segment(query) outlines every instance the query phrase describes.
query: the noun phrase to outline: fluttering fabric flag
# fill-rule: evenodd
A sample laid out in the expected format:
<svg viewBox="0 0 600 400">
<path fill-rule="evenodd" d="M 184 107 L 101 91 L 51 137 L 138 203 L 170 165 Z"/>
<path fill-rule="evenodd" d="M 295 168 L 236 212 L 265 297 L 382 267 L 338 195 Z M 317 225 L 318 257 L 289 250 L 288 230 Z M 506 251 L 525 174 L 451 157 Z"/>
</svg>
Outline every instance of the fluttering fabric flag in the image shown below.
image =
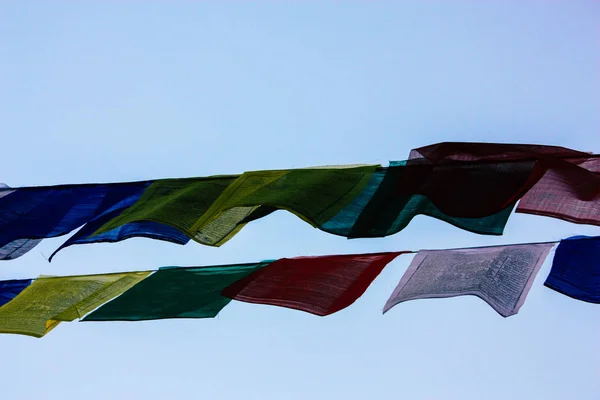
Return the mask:
<svg viewBox="0 0 600 400">
<path fill-rule="evenodd" d="M 388 168 L 388 175 L 392 185 L 389 195 L 397 202 L 415 195 L 421 195 L 426 197 L 443 213 L 454 217 L 471 218 L 487 217 L 500 212 L 514 204 L 533 184 L 535 161 L 528 160 L 509 163 L 499 162 L 489 162 L 438 164 L 417 164 Z"/>
<path fill-rule="evenodd" d="M 334 217 L 318 228 L 330 233 L 351 238 L 382 237 L 394 234 L 405 228 L 416 215 L 423 214 L 449 223 L 459 228 L 480 234 L 501 235 L 514 206 L 514 202 L 499 212 L 486 217 L 476 218 L 462 218 L 450 216 L 440 211 L 427 196 L 416 194 L 397 194 L 397 188 L 404 184 L 402 170 L 406 167 L 399 165 L 375 172 L 369 183 L 350 205 L 343 209 Z"/>
<path fill-rule="evenodd" d="M 123 208 L 103 213 L 99 216 L 86 224 L 72 236 L 50 256 L 49 261 L 61 250 L 69 246 L 77 244 L 104 243 L 112 243 L 117 242 L 134 237 L 142 237 L 170 242 L 182 245 L 186 244 L 190 239 L 187 235 L 176 228 L 171 226 L 151 221 L 143 221 L 127 223 L 118 227 L 101 234 L 93 235 L 97 230 L 106 223 L 120 214 L 123 210 Z"/>
<path fill-rule="evenodd" d="M 600 156 L 555 146 L 481 143 L 441 143 L 411 150 L 409 163 L 449 163 L 463 161 L 475 161 L 479 162 L 502 161 L 506 163 L 513 163 L 528 159 L 536 160 L 536 171 L 532 176 L 533 185 L 522 198 L 517 208 L 517 212 L 554 217 L 577 223 L 600 225 Z"/>
<path fill-rule="evenodd" d="M 40 239 L 37 240 L 33 239 L 18 239 L 11 242 L 4 244 L 0 246 L 0 260 L 10 260 L 18 258 L 32 249 L 42 240 Z M 14 190 L 11 190 L 5 183 L 0 183 L 0 199 L 14 192 Z"/>
<path fill-rule="evenodd" d="M 173 318 L 213 318 L 232 300 L 220 294 L 222 290 L 230 284 L 267 265 L 270 261 L 260 263 L 229 265 L 207 267 L 185 268 L 162 268 L 138 284 L 110 302 L 106 303 L 83 319 L 83 321 L 134 321 Z"/>
<path fill-rule="evenodd" d="M 547 165 L 554 166 L 562 163 L 564 158 L 571 158 L 586 157 L 590 154 L 558 146 L 523 144 L 490 143 L 476 142 L 441 142 L 439 143 L 430 145 L 410 150 L 409 159 L 411 162 L 418 161 L 416 162 L 425 161 L 431 163 L 445 163 L 459 161 L 510 161 L 531 159 L 544 161 Z"/>
<path fill-rule="evenodd" d="M 143 192 L 149 182 L 135 182 L 137 183 L 109 184 L 65 185 L 46 187 L 31 187 L 14 189 L 6 188 L 0 188 L 0 253 L 8 253 L 3 259 L 11 259 L 24 254 L 38 243 L 40 239 L 60 236 L 68 233 L 86 223 L 127 198 L 138 196 Z"/>
<path fill-rule="evenodd" d="M 230 285 L 222 291 L 223 295 L 239 301 L 258 304 L 274 305 L 303 311 L 320 316 L 330 315 L 347 307 L 356 301 L 365 291 L 386 265 L 403 252 L 392 252 L 388 253 L 286 258 L 280 259 L 260 269 Z"/>
<path fill-rule="evenodd" d="M 156 181 L 150 185 L 137 202 L 125 210 L 118 216 L 108 221 L 97 230 L 93 235 L 99 235 L 133 222 L 150 221 L 174 227 L 188 236 L 193 237 L 191 229 L 196 222 L 204 215 L 209 208 L 236 179 L 236 176 L 181 179 L 169 179 Z"/>
<path fill-rule="evenodd" d="M 13 299 L 0 307 L 0 333 L 10 333 L 41 337 L 58 325 L 62 321 L 70 321 L 80 318 L 100 305 L 127 290 L 147 276 L 149 272 L 130 272 L 113 274 L 60 277 L 40 277 L 24 289 Z"/>
<path fill-rule="evenodd" d="M 600 237 L 575 236 L 564 240 L 561 240 L 555 252 L 551 271 L 544 284 L 548 287 L 556 291 L 572 298 L 592 303 L 600 303 Z"/>
<path fill-rule="evenodd" d="M 577 166 L 588 171 L 596 176 L 596 189 L 593 189 L 593 180 L 588 178 L 586 188 L 588 195 L 585 199 L 581 199 L 577 191 L 573 186 L 578 184 L 579 180 L 559 171 L 549 170 L 536 185 L 522 197 L 515 212 L 554 217 L 575 223 L 585 224 L 600 225 L 600 158 L 573 159 Z"/>
<path fill-rule="evenodd" d="M 30 279 L 23 279 L 19 280 L 12 280 L 0 281 L 0 307 L 10 301 L 18 295 L 24 289 L 31 284 L 32 280 Z"/>
<path fill-rule="evenodd" d="M 524 302 L 530 288 L 536 275 L 554 244 L 549 244 L 532 244 L 448 250 L 424 250 L 418 252 L 384 307 L 384 313 L 399 303 L 410 300 L 432 298 L 444 298 L 465 295 L 474 295 L 485 301 L 504 318 L 516 314 Z"/>
</svg>

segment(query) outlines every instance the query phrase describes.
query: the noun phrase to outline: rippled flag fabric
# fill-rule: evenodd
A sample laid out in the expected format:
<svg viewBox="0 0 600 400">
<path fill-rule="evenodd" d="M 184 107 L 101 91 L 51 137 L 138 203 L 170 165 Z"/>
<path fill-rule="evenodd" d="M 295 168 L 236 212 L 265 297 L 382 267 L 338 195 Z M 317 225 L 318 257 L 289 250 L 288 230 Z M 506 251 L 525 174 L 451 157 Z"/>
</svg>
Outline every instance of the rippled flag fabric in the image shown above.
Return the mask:
<svg viewBox="0 0 600 400">
<path fill-rule="evenodd" d="M 243 227 L 243 221 L 260 206 L 267 206 L 292 212 L 304 220 L 316 226 L 331 218 L 350 202 L 363 189 L 378 166 L 367 166 L 332 168 L 314 168 L 272 171 L 259 171 L 247 172 L 238 177 L 220 178 L 212 178 L 212 187 L 207 186 L 206 178 L 199 180 L 197 189 L 188 183 L 173 182 L 177 187 L 174 193 L 165 187 L 165 182 L 158 182 L 147 190 L 139 201 L 119 216 L 99 229 L 96 233 L 100 234 L 124 224 L 136 221 L 147 220 L 175 226 L 193 239 L 201 243 L 216 246 L 223 244 Z M 155 190 L 154 186 L 162 190 Z"/>
<path fill-rule="evenodd" d="M 511 161 L 529 159 L 542 160 L 553 163 L 562 163 L 561 159 L 573 157 L 588 157 L 588 153 L 557 146 L 521 144 L 487 143 L 477 142 L 443 142 L 410 150 L 409 159 L 412 161 L 424 160 L 430 163 L 441 163 L 459 161 Z"/>
<path fill-rule="evenodd" d="M 127 224 L 136 222 L 149 221 L 171 226 L 186 234 L 187 236 L 192 237 L 191 229 L 198 220 L 222 194 L 226 188 L 236 180 L 237 176 L 220 176 L 215 177 L 180 179 L 168 179 L 156 181 L 146 189 L 138 201 L 115 218 L 108 221 L 97 230 L 92 236 L 101 235 Z"/>
<path fill-rule="evenodd" d="M 565 181 L 569 183 L 573 192 L 580 198 L 584 199 L 593 197 L 597 191 L 598 179 L 584 168 L 578 165 L 580 157 L 590 157 L 587 153 L 556 146 L 513 144 L 444 142 L 411 150 L 407 165 L 474 165 L 485 165 L 489 163 L 500 168 L 512 169 L 516 165 L 529 161 L 535 163 L 528 180 L 521 189 L 512 186 L 502 187 L 508 182 L 503 182 L 503 178 L 498 178 L 499 186 L 495 189 L 499 195 L 504 192 L 507 196 L 512 190 L 514 194 L 513 200 L 517 200 L 521 197 L 542 178 L 547 171 L 552 171 L 564 177 Z M 436 204 L 442 211 L 447 212 L 447 210 L 434 200 Z"/>
<path fill-rule="evenodd" d="M 330 315 L 347 307 L 356 301 L 366 290 L 373 280 L 377 277 L 384 267 L 403 252 L 386 253 L 287 258 L 280 259 L 225 288 L 221 294 L 236 300 L 251 303 L 279 306 L 303 311 L 320 316 Z"/>
<path fill-rule="evenodd" d="M 547 171 L 540 181 L 522 197 L 515 212 L 554 217 L 575 223 L 585 224 L 600 225 L 600 157 L 588 158 L 574 159 L 573 161 L 580 168 L 584 169 L 596 177 L 596 188 L 593 189 L 593 179 L 583 180 L 587 197 L 583 197 L 578 194 L 577 185 L 581 181 L 578 177 L 552 170 Z"/>
<path fill-rule="evenodd" d="M 411 300 L 433 298 L 443 298 L 467 295 L 477 296 L 486 302 L 504 318 L 517 313 L 524 302 L 535 277 L 554 244 L 529 244 L 519 245 L 449 250 L 423 250 L 418 252 L 384 307 L 384 313 L 399 303 Z"/>
<path fill-rule="evenodd" d="M 15 259 L 25 254 L 31 250 L 41 242 L 41 239 L 18 239 L 0 246 L 0 260 L 10 260 Z M 0 182 L 0 199 L 14 192 L 14 189 L 11 190 L 6 184 Z"/>
<path fill-rule="evenodd" d="M 32 248 L 42 239 L 64 235 L 81 226 L 115 205 L 125 198 L 141 194 L 149 182 L 137 182 L 133 183 L 113 184 L 65 185 L 47 187 L 31 187 L 14 189 L 4 188 L 0 189 L 0 253 L 5 253 L 4 259 L 16 258 Z"/>
<path fill-rule="evenodd" d="M 349 206 L 345 208 L 333 218 L 319 227 L 323 230 L 335 234 L 352 238 L 375 237 L 382 237 L 396 233 L 405 228 L 416 215 L 423 214 L 449 223 L 458 227 L 475 233 L 497 235 L 501 235 L 514 206 L 514 203 L 496 213 L 485 217 L 473 218 L 454 217 L 440 211 L 427 196 L 415 193 L 410 193 L 405 180 L 406 175 L 412 175 L 411 171 L 404 173 L 412 167 L 397 165 L 375 173 L 366 188 L 355 199 Z M 465 200 L 464 204 L 471 206 L 479 201 L 475 198 L 472 203 Z M 398 187 L 403 187 L 404 193 L 399 193 Z"/>
<path fill-rule="evenodd" d="M 83 321 L 134 321 L 173 318 L 213 318 L 232 300 L 220 294 L 222 290 L 230 284 L 267 265 L 271 262 L 269 261 L 259 263 L 228 265 L 207 267 L 179 268 L 172 267 L 162 268 L 120 296 L 109 302 L 88 315 Z"/>
<path fill-rule="evenodd" d="M 31 284 L 32 280 L 30 279 L 24 279 L 20 280 L 10 280 L 0 281 L 0 307 L 10 301 L 20 293 L 24 289 Z"/>
<path fill-rule="evenodd" d="M 412 195 L 421 195 L 427 197 L 441 212 L 452 217 L 467 218 L 476 218 L 487 217 L 500 212 L 513 205 L 531 186 L 532 182 L 531 178 L 534 173 L 535 161 L 528 160 L 511 163 L 498 162 L 474 163 L 428 164 L 409 165 L 389 168 L 387 175 L 392 184 L 387 198 L 382 198 L 383 201 L 393 201 L 398 208 L 402 207 Z"/>
<path fill-rule="evenodd" d="M 356 196 L 352 202 L 341 210 L 332 218 L 318 226 L 319 229 L 328 233 L 350 238 L 382 237 L 394 234 L 407 227 L 410 222 L 416 215 L 423 214 L 449 223 L 459 228 L 480 234 L 495 235 L 501 235 L 514 206 L 514 203 L 501 211 L 488 217 L 474 218 L 460 218 L 447 215 L 441 212 L 425 195 L 415 195 L 396 198 L 389 193 L 401 182 L 398 175 L 391 172 L 388 176 L 389 168 L 382 168 L 375 172 L 363 190 Z M 262 218 L 277 210 L 275 207 L 261 206 L 240 222 L 244 224 Z"/>
<path fill-rule="evenodd" d="M 296 215 L 316 228 L 335 215 L 346 206 L 362 191 L 377 168 L 377 164 L 368 166 L 312 168 L 274 171 L 257 171 L 244 173 L 212 206 L 193 228 L 195 238 L 203 243 L 220 245 L 231 237 L 220 232 L 236 232 L 243 226 L 242 222 L 261 205 L 289 211 Z"/>
<path fill-rule="evenodd" d="M 78 244 L 103 243 L 111 243 L 120 241 L 134 237 L 142 237 L 165 241 L 183 245 L 187 243 L 190 239 L 187 235 L 176 228 L 171 226 L 151 221 L 140 221 L 128 223 L 100 234 L 94 235 L 97 230 L 110 221 L 118 216 L 138 200 L 140 194 L 136 194 L 125 198 L 120 202 L 108 210 L 102 213 L 87 223 L 73 235 L 52 254 L 49 259 L 50 262 L 58 252 L 67 247 Z"/>
<path fill-rule="evenodd" d="M 544 284 L 548 287 L 558 292 L 578 300 L 593 303 L 600 303 L 600 237 L 575 236 L 561 241 L 556 250 L 551 271 Z"/>
<path fill-rule="evenodd" d="M 456 143 L 446 142 L 411 150 L 410 158 L 412 163 L 450 163 L 460 161 L 470 161 L 487 162 L 500 160 L 506 163 L 513 163 L 528 159 L 536 160 L 536 169 L 532 177 L 533 186 L 523 197 L 516 211 L 521 212 L 554 217 L 578 223 L 599 224 L 598 210 L 600 206 L 600 166 L 598 156 L 587 153 L 555 146 L 483 143 Z"/>
<path fill-rule="evenodd" d="M 70 321 L 80 318 L 100 305 L 125 291 L 147 276 L 149 272 L 130 272 L 126 273 L 80 276 L 58 277 L 40 277 L 24 289 L 13 299 L 0 307 L 0 333 L 22 334 L 37 337 L 41 337 L 57 326 L 61 321 Z"/>
</svg>

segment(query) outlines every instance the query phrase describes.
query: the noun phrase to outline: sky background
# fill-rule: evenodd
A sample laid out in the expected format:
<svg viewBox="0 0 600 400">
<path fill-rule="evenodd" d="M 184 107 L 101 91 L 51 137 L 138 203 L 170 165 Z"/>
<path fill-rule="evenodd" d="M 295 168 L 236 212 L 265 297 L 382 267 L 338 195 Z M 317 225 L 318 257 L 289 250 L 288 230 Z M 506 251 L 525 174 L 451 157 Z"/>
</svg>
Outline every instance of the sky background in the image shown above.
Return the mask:
<svg viewBox="0 0 600 400">
<path fill-rule="evenodd" d="M 0 180 L 11 186 L 120 181 L 240 173 L 246 170 L 288 168 L 330 164 L 379 163 L 407 158 L 409 149 L 443 141 L 472 141 L 551 144 L 600 153 L 600 2 L 569 1 L 350 2 L 66 2 L 0 1 Z M 598 306 L 577 301 L 543 287 L 552 257 L 544 264 L 519 315 L 504 319 L 477 297 L 411 301 L 398 305 L 383 317 L 380 311 L 413 257 L 405 254 L 391 263 L 357 302 L 341 312 L 324 318 L 281 308 L 233 302 L 214 320 L 170 320 L 143 322 L 63 323 L 43 339 L 14 335 L 0 335 L 2 399 L 337 399 L 563 399 L 594 400 L 600 399 L 600 314 Z M 347 240 L 317 230 L 283 210 L 249 225 L 220 249 L 192 243 L 185 246 L 136 238 L 119 243 L 75 246 L 60 252 L 50 265 L 45 260 L 66 238 L 47 240 L 23 257 L 0 265 L 0 279 L 151 269 L 166 265 L 187 266 L 248 262 L 291 256 L 444 248 L 555 240 L 578 234 L 599 235 L 600 228 L 521 214 L 512 215 L 503 237 L 479 236 L 420 215 L 404 231 L 384 239 Z"/>
</svg>

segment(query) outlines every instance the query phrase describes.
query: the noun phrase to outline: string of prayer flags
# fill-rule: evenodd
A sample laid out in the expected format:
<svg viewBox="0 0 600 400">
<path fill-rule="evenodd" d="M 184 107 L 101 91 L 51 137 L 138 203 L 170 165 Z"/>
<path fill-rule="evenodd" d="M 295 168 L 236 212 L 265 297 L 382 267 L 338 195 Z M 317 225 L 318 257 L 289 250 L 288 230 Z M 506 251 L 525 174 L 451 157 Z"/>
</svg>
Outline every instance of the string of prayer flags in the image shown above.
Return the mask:
<svg viewBox="0 0 600 400">
<path fill-rule="evenodd" d="M 43 276 L 35 280 L 18 280 L 0 281 L 0 333 L 13 333 L 41 337 L 63 321 L 133 321 L 175 318 L 214 318 L 231 300 L 289 308 L 321 316 L 330 315 L 351 305 L 362 295 L 386 265 L 400 255 L 414 252 L 399 252 L 286 258 L 255 263 L 200 267 L 165 267 L 158 270 L 82 276 L 50 277 Z M 384 313 L 400 303 L 409 300 L 473 295 L 481 298 L 505 318 L 518 313 L 539 270 L 555 242 L 473 248 L 419 251 L 385 305 Z M 600 304 L 600 237 L 580 237 L 561 240 L 549 277 L 544 285 L 573 298 Z"/>
<path fill-rule="evenodd" d="M 227 286 L 264 267 L 269 261 L 259 263 L 205 267 L 183 268 L 177 268 L 169 267 L 160 269 L 118 297 L 102 306 L 85 317 L 82 321 L 134 321 L 173 318 L 213 318 L 232 300 L 222 295 L 221 291 Z"/>
<path fill-rule="evenodd" d="M 72 321 L 83 316 L 105 302 L 127 290 L 147 276 L 149 272 L 129 272 L 129 273 L 60 277 L 40 277 L 24 289 L 13 299 L 0 307 L 0 333 L 10 333 L 41 337 L 57 326 L 61 321 Z"/>
<path fill-rule="evenodd" d="M 14 333 L 42 337 L 62 321 L 71 321 L 80 317 L 84 321 L 134 321 L 173 318 L 213 318 L 233 299 L 252 303 L 267 304 L 305 311 L 317 315 L 328 315 L 348 307 L 359 298 L 386 265 L 403 252 L 307 257 L 264 261 L 258 263 L 186 268 L 165 267 L 153 273 L 149 271 L 83 276 L 55 277 L 41 277 L 33 281 L 10 281 L 0 282 L 0 291 L 8 300 L 0 309 L 0 333 Z"/>
<path fill-rule="evenodd" d="M 569 297 L 579 300 L 592 303 L 600 303 L 600 237 L 575 236 L 561 241 L 556 249 L 551 270 L 544 284 L 546 286 Z"/>
<path fill-rule="evenodd" d="M 330 315 L 347 307 L 356 301 L 366 290 L 387 264 L 403 252 L 387 253 L 287 258 L 278 260 L 234 283 L 223 290 L 223 295 L 239 301 L 284 307 L 303 311 L 320 316 Z"/>
<path fill-rule="evenodd" d="M 517 211 L 561 218 L 574 222 L 600 225 L 600 156 L 554 146 L 481 143 L 441 143 L 412 150 L 408 161 L 392 163 L 387 169 L 377 165 L 309 168 L 271 171 L 252 171 L 237 175 L 106 184 L 93 184 L 16 188 L 0 187 L 0 260 L 16 259 L 31 250 L 43 239 L 64 235 L 76 229 L 81 228 L 56 251 L 75 244 L 114 242 L 133 237 L 143 237 L 183 244 L 191 240 L 210 246 L 221 246 L 250 222 L 264 217 L 277 210 L 288 210 L 318 229 L 350 238 L 379 237 L 394 234 L 407 226 L 414 216 L 423 214 L 445 221 L 462 229 L 481 234 L 501 235 L 511 213 L 518 201 Z"/>
<path fill-rule="evenodd" d="M 384 307 L 384 313 L 401 302 L 418 299 L 435 298 L 443 298 L 467 295 L 477 296 L 486 302 L 504 318 L 516 314 L 524 302 L 529 290 L 538 271 L 553 246 L 552 242 L 544 244 L 535 244 L 444 250 L 423 250 L 418 252 Z"/>
<path fill-rule="evenodd" d="M 246 218 L 259 206 L 268 206 L 289 211 L 316 227 L 336 214 L 361 192 L 378 165 L 342 168 L 313 168 L 290 170 L 246 172 L 234 181 L 200 213 L 196 214 L 190 224 L 179 228 L 200 243 L 217 246 L 223 244 L 243 227 L 242 221 Z M 117 227 L 122 216 L 98 231 L 99 233 Z M 174 222 L 162 220 L 157 222 L 172 224 Z"/>
<path fill-rule="evenodd" d="M 53 233 L 47 237 L 57 236 L 86 222 L 84 226 L 58 250 L 74 244 L 102 242 L 114 242 L 138 236 L 185 244 L 191 238 L 201 243 L 216 246 L 225 242 L 243 227 L 245 218 L 263 204 L 276 209 L 288 209 L 313 224 L 318 224 L 336 214 L 359 194 L 378 166 L 324 168 L 311 168 L 294 170 L 249 172 L 239 176 L 227 176 L 185 179 L 170 179 L 140 183 L 145 189 L 128 197 L 109 201 L 103 200 L 101 210 L 96 204 L 110 185 L 84 185 L 88 190 L 95 189 L 94 203 L 78 192 L 72 195 L 63 207 L 69 215 L 64 218 L 66 227 L 59 229 L 50 221 L 44 222 Z M 43 188 L 41 197 L 48 203 L 27 220 L 19 220 L 26 226 L 45 212 L 53 212 L 53 204 L 65 189 L 61 187 Z M 78 199 L 83 207 L 93 211 L 83 215 L 71 211 L 77 204 L 72 204 Z M 0 228 L 2 228 L 1 212 L 12 215 L 17 214 L 10 208 L 15 202 L 6 207 L 0 201 Z M 32 232 L 22 233 L 24 237 L 38 237 L 34 228 Z M 50 200 L 47 191 L 54 195 Z"/>
</svg>

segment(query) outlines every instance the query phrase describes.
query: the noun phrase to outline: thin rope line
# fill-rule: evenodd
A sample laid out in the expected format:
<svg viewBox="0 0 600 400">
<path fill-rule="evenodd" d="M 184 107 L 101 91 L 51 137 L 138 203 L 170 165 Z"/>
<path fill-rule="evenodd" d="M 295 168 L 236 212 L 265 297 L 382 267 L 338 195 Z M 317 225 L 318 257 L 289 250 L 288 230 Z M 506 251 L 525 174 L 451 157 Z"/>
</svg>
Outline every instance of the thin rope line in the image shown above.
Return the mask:
<svg viewBox="0 0 600 400">
<path fill-rule="evenodd" d="M 533 242 L 510 244 L 487 245 L 483 246 L 464 247 L 441 249 L 428 249 L 397 251 L 350 254 L 325 255 L 319 256 L 308 256 L 309 257 L 351 256 L 366 256 L 393 253 L 398 253 L 398 256 L 405 254 L 415 254 L 421 251 L 447 251 L 464 250 L 501 247 L 550 244 L 556 244 L 561 242 L 561 240 L 554 241 Z M 201 266 L 183 266 L 177 267 L 173 266 L 139 271 L 127 271 L 106 273 L 78 275 L 58 276 L 41 276 L 38 278 L 32 278 L 32 280 L 36 280 L 40 278 L 46 279 L 61 278 L 66 278 L 85 277 L 98 275 L 105 276 L 133 273 L 152 273 L 161 270 L 176 270 L 198 268 L 209 268 L 235 266 L 249 266 L 255 264 L 268 263 L 269 261 L 274 262 L 282 259 L 275 260 L 265 260 L 254 263 L 244 263 Z M 306 258 L 307 256 L 302 256 L 301 258 Z"/>
</svg>

